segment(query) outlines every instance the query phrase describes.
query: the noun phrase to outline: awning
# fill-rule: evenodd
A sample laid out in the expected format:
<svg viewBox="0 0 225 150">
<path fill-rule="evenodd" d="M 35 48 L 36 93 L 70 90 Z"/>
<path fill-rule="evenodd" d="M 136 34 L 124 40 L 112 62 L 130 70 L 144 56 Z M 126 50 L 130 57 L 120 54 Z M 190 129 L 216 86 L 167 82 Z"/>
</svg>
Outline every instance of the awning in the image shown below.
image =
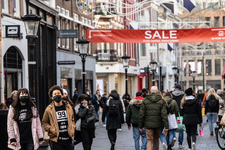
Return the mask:
<svg viewBox="0 0 225 150">
<path fill-rule="evenodd" d="M 222 72 L 222 79 L 225 79 L 224 77 L 225 75 L 225 64 Z"/>
</svg>

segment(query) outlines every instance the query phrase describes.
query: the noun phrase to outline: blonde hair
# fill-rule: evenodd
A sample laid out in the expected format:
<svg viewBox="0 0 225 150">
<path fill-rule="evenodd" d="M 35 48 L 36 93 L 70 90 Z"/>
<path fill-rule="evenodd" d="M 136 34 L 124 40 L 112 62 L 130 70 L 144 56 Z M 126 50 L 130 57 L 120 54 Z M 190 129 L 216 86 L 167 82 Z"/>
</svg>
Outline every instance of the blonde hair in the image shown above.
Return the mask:
<svg viewBox="0 0 225 150">
<path fill-rule="evenodd" d="M 212 93 L 216 99 L 218 97 L 214 89 L 212 88 L 210 88 L 208 92 L 207 99 Z"/>
<path fill-rule="evenodd" d="M 182 99 L 180 105 L 181 109 L 183 109 L 183 107 L 186 102 L 185 98 L 186 96 L 186 94 L 185 94 Z"/>
</svg>

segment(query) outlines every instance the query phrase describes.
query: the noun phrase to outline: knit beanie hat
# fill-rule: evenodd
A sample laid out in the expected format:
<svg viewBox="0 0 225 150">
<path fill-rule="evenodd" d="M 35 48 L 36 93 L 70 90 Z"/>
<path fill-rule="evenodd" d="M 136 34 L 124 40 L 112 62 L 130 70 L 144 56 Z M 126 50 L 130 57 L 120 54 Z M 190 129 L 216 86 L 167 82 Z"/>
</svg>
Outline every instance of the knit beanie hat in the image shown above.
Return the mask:
<svg viewBox="0 0 225 150">
<path fill-rule="evenodd" d="M 185 90 L 185 94 L 188 96 L 193 95 L 193 91 L 192 88 L 187 88 L 189 89 Z"/>
</svg>

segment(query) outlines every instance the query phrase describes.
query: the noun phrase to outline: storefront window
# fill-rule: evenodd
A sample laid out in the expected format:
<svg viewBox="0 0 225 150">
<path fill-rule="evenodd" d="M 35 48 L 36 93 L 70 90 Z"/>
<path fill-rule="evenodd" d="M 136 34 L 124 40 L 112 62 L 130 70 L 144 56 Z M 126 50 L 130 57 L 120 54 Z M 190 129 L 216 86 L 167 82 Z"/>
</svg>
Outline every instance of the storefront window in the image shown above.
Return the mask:
<svg viewBox="0 0 225 150">
<path fill-rule="evenodd" d="M 198 76 L 201 76 L 203 72 L 202 61 L 203 60 L 198 60 L 197 67 L 197 72 Z"/>
<path fill-rule="evenodd" d="M 212 68 L 211 63 L 211 59 L 206 59 L 206 76 L 208 76 L 212 75 Z"/>
<path fill-rule="evenodd" d="M 192 72 L 195 71 L 196 71 L 195 66 L 195 61 L 193 60 L 189 60 L 189 76 L 192 76 Z"/>
<path fill-rule="evenodd" d="M 61 87 L 67 91 L 68 92 L 68 96 L 71 98 L 72 98 L 72 94 L 71 91 L 72 85 L 71 87 L 72 80 L 71 79 L 61 78 Z"/>
<path fill-rule="evenodd" d="M 215 59 L 215 75 L 221 75 L 221 70 L 220 63 L 220 59 Z"/>
</svg>

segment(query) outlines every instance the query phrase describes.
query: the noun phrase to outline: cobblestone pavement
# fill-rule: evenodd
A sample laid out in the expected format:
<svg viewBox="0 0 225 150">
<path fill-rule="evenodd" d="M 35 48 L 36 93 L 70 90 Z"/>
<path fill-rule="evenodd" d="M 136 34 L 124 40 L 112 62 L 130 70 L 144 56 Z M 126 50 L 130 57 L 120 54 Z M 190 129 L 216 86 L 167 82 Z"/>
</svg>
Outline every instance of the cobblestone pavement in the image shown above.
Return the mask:
<svg viewBox="0 0 225 150">
<path fill-rule="evenodd" d="M 208 123 L 206 123 L 206 117 L 203 117 L 204 122 L 203 124 L 204 136 L 197 136 L 196 149 L 199 150 L 220 150 L 220 149 L 217 144 L 216 140 L 216 136 L 210 136 L 210 132 L 209 130 Z M 126 124 L 122 129 L 122 131 L 118 131 L 117 134 L 116 150 L 135 150 L 134 147 L 134 143 L 133 139 L 132 130 L 128 130 Z M 93 142 L 92 149 L 93 150 L 110 150 L 110 144 L 107 136 L 107 132 L 105 128 L 105 126 L 104 128 L 100 122 L 96 130 L 96 137 Z M 186 140 L 186 133 L 184 133 L 184 140 L 183 144 L 184 146 L 184 150 L 188 150 L 188 146 Z M 75 148 L 75 150 L 82 150 L 82 144 L 78 144 Z M 175 145 L 173 148 L 173 150 L 179 150 L 178 143 L 177 141 Z M 159 150 L 162 150 L 161 144 L 160 142 Z M 178 139 L 178 135 L 177 133 L 177 137 Z"/>
</svg>

